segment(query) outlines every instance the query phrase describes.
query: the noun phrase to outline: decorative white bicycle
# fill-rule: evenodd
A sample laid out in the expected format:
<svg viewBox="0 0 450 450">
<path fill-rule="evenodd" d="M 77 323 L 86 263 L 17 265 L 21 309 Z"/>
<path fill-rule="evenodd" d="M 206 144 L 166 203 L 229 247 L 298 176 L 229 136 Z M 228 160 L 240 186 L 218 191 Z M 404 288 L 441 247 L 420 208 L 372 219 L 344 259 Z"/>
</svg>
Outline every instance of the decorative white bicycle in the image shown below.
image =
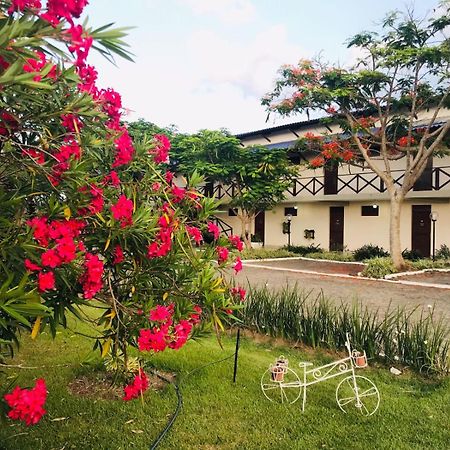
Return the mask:
<svg viewBox="0 0 450 450">
<path fill-rule="evenodd" d="M 367 358 L 365 352 L 361 352 L 351 349 L 349 334 L 347 332 L 345 345 L 348 351 L 349 356 L 340 360 L 315 368 L 307 369 L 313 363 L 300 361 L 299 365 L 303 370 L 303 380 L 301 380 L 295 371 L 288 367 L 288 360 L 281 355 L 261 377 L 261 389 L 266 398 L 272 401 L 293 404 L 300 398 L 303 389 L 302 406 L 303 412 L 306 404 L 306 388 L 314 384 L 343 375 L 350 374 L 341 380 L 336 389 L 336 400 L 339 408 L 346 413 L 355 406 L 364 416 L 369 416 L 375 413 L 379 406 L 380 396 L 378 389 L 374 383 L 364 376 L 356 375 L 355 370 L 367 367 Z"/>
</svg>

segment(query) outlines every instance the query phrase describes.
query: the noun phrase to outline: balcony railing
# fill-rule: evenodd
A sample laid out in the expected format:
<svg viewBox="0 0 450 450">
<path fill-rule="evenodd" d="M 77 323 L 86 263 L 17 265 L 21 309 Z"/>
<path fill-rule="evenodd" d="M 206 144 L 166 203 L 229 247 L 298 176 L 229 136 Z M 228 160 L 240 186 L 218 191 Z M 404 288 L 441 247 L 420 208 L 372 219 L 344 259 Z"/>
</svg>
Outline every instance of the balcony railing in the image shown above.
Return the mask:
<svg viewBox="0 0 450 450">
<path fill-rule="evenodd" d="M 384 182 L 373 172 L 362 172 L 353 174 L 340 174 L 337 178 L 337 188 L 335 194 L 358 194 L 363 192 L 368 193 L 384 193 L 386 189 Z M 301 196 L 314 196 L 320 194 L 325 196 L 325 184 L 323 175 L 314 177 L 300 177 L 294 180 L 292 184 L 287 190 L 288 194 L 294 197 Z M 422 189 L 422 191 L 439 191 L 448 186 L 450 191 L 450 166 L 444 166 L 442 167 L 434 167 L 431 171 L 431 183 L 428 189 Z M 234 198 L 237 188 L 233 185 L 224 186 L 219 184 L 214 186 L 212 192 L 214 197 L 220 200 L 226 197 Z M 396 185 L 401 185 L 404 177 L 404 170 L 396 170 L 391 172 Z M 211 195 L 211 191 L 207 193 Z"/>
</svg>

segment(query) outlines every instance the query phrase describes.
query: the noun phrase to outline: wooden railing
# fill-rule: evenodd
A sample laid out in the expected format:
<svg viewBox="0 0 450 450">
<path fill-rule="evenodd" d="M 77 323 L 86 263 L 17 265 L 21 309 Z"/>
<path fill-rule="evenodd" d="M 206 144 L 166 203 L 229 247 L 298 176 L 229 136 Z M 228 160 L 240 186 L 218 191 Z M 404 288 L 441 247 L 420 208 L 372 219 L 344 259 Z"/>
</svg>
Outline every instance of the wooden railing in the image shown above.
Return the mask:
<svg viewBox="0 0 450 450">
<path fill-rule="evenodd" d="M 353 174 L 339 174 L 337 180 L 337 191 L 333 194 L 358 194 L 362 192 L 371 193 L 382 193 L 386 191 L 385 185 L 382 179 L 373 172 L 361 172 Z M 313 177 L 299 177 L 294 180 L 292 184 L 287 190 L 288 194 L 294 197 L 301 196 L 314 196 L 320 194 L 325 196 L 325 184 L 323 176 L 315 176 Z M 423 189 L 421 190 L 438 191 L 447 187 L 450 191 L 450 166 L 444 166 L 442 167 L 434 167 L 431 172 L 431 180 L 430 189 Z M 236 190 L 235 185 L 230 185 L 224 186 L 217 183 L 212 191 L 214 197 L 221 200 L 225 197 L 234 198 Z M 392 174 L 395 184 L 400 186 L 403 182 L 404 174 L 404 170 L 394 170 Z"/>
</svg>

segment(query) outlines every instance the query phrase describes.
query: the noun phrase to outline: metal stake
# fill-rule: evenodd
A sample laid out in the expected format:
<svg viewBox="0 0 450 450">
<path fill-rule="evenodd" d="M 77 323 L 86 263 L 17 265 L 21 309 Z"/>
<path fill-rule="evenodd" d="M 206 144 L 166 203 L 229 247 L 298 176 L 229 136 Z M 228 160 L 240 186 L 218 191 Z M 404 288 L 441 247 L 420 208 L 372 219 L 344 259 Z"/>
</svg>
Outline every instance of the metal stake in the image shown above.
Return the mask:
<svg viewBox="0 0 450 450">
<path fill-rule="evenodd" d="M 234 366 L 233 379 L 233 383 L 237 382 L 236 381 L 237 372 L 238 360 L 238 355 L 240 344 L 240 328 L 238 328 L 237 334 L 235 351 L 234 360 Z"/>
</svg>

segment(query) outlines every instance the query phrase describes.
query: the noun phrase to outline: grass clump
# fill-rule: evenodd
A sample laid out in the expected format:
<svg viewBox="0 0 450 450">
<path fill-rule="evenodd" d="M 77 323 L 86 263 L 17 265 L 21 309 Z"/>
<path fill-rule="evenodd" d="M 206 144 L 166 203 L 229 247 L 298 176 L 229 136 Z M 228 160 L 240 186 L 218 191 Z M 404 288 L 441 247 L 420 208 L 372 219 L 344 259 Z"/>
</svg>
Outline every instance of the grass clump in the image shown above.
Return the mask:
<svg viewBox="0 0 450 450">
<path fill-rule="evenodd" d="M 291 257 L 299 256 L 283 248 L 281 249 L 267 249 L 263 248 L 261 249 L 244 249 L 240 255 L 243 260 L 256 259 L 280 258 Z"/>
<path fill-rule="evenodd" d="M 355 261 L 353 253 L 349 252 L 329 251 L 323 251 L 319 252 L 314 252 L 307 255 L 308 258 L 316 259 L 320 259 L 334 261 L 351 262 Z"/>
<path fill-rule="evenodd" d="M 389 256 L 389 253 L 382 248 L 376 245 L 371 244 L 367 244 L 357 249 L 353 253 L 355 261 L 362 261 L 370 259 Z"/>
<path fill-rule="evenodd" d="M 340 350 L 344 348 L 346 331 L 350 333 L 355 346 L 365 349 L 368 357 L 391 363 L 397 362 L 411 367 L 420 372 L 447 374 L 450 369 L 450 330 L 443 318 L 435 320 L 431 311 L 412 318 L 412 313 L 408 313 L 401 309 L 391 311 L 380 317 L 377 312 L 356 303 L 351 306 L 344 303 L 337 305 L 329 300 L 321 293 L 314 298 L 311 291 L 299 290 L 295 287 L 287 287 L 279 291 L 271 291 L 266 288 L 251 290 L 243 312 L 244 321 L 251 328 L 274 337 L 280 337 L 314 347 L 322 347 Z"/>
</svg>

